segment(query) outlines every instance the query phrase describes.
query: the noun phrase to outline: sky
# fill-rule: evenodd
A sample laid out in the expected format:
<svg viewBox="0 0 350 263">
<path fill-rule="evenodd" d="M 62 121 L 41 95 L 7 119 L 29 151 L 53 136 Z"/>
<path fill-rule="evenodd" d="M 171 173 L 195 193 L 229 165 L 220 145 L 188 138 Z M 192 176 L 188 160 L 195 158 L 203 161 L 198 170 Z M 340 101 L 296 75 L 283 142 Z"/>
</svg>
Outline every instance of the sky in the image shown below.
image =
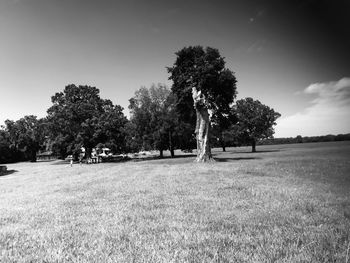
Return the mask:
<svg viewBox="0 0 350 263">
<path fill-rule="evenodd" d="M 176 57 L 175 53 L 184 47 L 198 45 L 217 48 L 226 61 L 226 67 L 233 71 L 237 79 L 238 99 L 249 97 L 259 100 L 281 114 L 277 123 L 275 137 L 315 136 L 331 134 L 350 133 L 350 122 L 346 121 L 350 114 L 350 29 L 349 24 L 350 2 L 346 0 L 211 0 L 127 0 L 0 0 L 0 126 L 7 119 L 16 120 L 26 115 L 46 116 L 46 110 L 52 105 L 51 98 L 56 92 L 62 92 L 67 84 L 95 86 L 100 89 L 100 96 L 122 106 L 125 114 L 129 116 L 128 108 L 129 100 L 141 86 L 150 87 L 154 82 L 172 85 L 166 67 L 173 65 Z"/>
</svg>

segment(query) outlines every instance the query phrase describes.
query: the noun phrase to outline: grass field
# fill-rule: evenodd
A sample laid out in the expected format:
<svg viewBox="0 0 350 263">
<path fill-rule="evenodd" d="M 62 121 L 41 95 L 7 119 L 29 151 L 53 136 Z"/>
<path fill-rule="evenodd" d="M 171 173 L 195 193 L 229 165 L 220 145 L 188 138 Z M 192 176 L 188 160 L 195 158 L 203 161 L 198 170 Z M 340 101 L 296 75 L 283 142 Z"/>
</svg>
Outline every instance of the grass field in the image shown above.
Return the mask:
<svg viewBox="0 0 350 263">
<path fill-rule="evenodd" d="M 88 165 L 74 165 L 70 167 L 68 163 L 54 162 L 8 164 L 8 173 L 0 177 L 0 262 L 346 262 L 350 261 L 350 142 L 334 142 L 271 146 L 257 146 L 258 153 L 250 153 L 250 148 L 229 148 L 225 154 L 218 149 L 213 151 L 217 162 L 209 164 L 195 164 L 191 155 L 170 159 Z"/>
</svg>

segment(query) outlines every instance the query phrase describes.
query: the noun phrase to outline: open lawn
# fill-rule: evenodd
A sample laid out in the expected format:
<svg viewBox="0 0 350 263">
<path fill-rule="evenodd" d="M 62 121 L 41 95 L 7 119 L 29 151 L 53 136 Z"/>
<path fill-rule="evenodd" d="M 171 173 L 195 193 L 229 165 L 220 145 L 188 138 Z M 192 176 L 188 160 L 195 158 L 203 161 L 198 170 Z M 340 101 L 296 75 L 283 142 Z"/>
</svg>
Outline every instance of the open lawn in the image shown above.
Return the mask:
<svg viewBox="0 0 350 263">
<path fill-rule="evenodd" d="M 0 178 L 0 262 L 346 262 L 350 262 L 350 142 L 334 142 L 271 146 L 257 146 L 258 153 L 250 153 L 250 147 L 230 148 L 225 154 L 218 149 L 213 151 L 217 162 L 208 164 L 193 164 L 194 157 L 190 155 L 174 158 L 133 162 L 84 165 L 53 162 L 8 164 L 8 172 Z"/>
</svg>

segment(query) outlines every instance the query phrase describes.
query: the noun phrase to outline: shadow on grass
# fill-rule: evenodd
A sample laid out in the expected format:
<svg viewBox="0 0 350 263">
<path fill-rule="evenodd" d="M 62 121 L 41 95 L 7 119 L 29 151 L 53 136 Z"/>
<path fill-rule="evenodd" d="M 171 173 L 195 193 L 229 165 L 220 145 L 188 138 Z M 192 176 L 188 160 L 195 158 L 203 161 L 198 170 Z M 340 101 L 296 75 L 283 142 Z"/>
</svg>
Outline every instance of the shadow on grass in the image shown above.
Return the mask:
<svg viewBox="0 0 350 263">
<path fill-rule="evenodd" d="M 169 156 L 159 157 L 159 156 L 140 158 L 130 160 L 133 161 L 137 161 L 135 162 L 142 161 L 155 161 L 151 163 L 158 164 L 176 164 L 187 163 L 192 162 L 191 158 L 195 158 L 197 156 L 194 154 L 188 154 L 184 155 L 176 155 L 173 157 Z"/>
<path fill-rule="evenodd" d="M 257 150 L 256 152 L 248 151 L 240 150 L 242 151 L 236 150 L 238 151 L 231 151 L 221 152 L 225 154 L 225 153 L 234 154 L 240 153 L 251 154 L 266 153 L 280 152 L 282 150 L 278 149 L 275 149 L 271 150 Z"/>
<path fill-rule="evenodd" d="M 230 162 L 244 160 L 250 160 L 263 159 L 259 157 L 242 157 L 230 158 L 226 158 L 222 157 L 220 158 L 214 157 L 215 161 L 220 162 Z"/>
<path fill-rule="evenodd" d="M 274 149 L 270 150 L 258 150 L 254 153 L 264 153 L 275 152 L 279 152 L 282 150 L 278 149 Z M 250 152 L 253 153 L 255 152 Z"/>
<path fill-rule="evenodd" d="M 133 159 L 127 158 L 123 158 L 125 159 L 115 160 L 104 161 L 101 163 L 119 163 L 126 162 L 131 160 Z M 70 165 L 70 161 L 66 160 L 60 160 L 52 163 L 51 165 Z M 81 164 L 81 165 L 91 165 L 102 164 L 100 163 L 92 163 L 88 164 L 85 159 Z M 74 161 L 73 164 L 74 165 L 80 165 L 80 163 L 78 161 Z"/>
<path fill-rule="evenodd" d="M 0 177 L 5 176 L 12 174 L 19 171 L 15 170 L 7 170 L 6 172 L 2 172 L 0 173 Z"/>
<path fill-rule="evenodd" d="M 157 159 L 162 160 L 171 159 L 171 160 L 175 159 L 184 158 L 196 157 L 196 154 L 187 154 L 185 155 L 175 155 L 174 157 L 168 156 L 162 156 L 164 157 L 157 156 L 153 157 L 153 159 Z"/>
<path fill-rule="evenodd" d="M 51 165 L 65 165 L 69 164 L 69 161 L 65 160 L 56 160 L 58 161 L 54 161 Z"/>
<path fill-rule="evenodd" d="M 152 161 L 152 163 L 157 164 L 180 164 L 189 163 L 193 162 L 196 157 L 196 154 L 191 154 L 189 155 L 179 155 L 172 158 L 169 156 L 161 158 L 159 156 L 151 158 L 147 158 L 136 160 L 132 160 L 135 161 Z M 220 162 L 231 162 L 243 160 L 250 160 L 263 159 L 260 157 L 232 157 L 234 158 L 228 157 L 221 157 L 220 158 L 221 154 L 213 154 L 215 161 Z"/>
<path fill-rule="evenodd" d="M 106 161 L 101 163 L 110 163 L 133 162 L 141 162 L 150 161 L 155 164 L 177 164 L 193 162 L 193 160 L 196 156 L 196 154 L 185 154 L 183 155 L 175 155 L 174 157 L 168 156 L 162 156 L 164 157 L 156 156 L 141 156 L 137 158 L 127 158 L 116 161 Z M 214 159 L 218 162 L 230 162 L 244 160 L 250 160 L 263 159 L 260 157 L 221 157 L 222 155 L 227 154 L 237 154 L 237 152 L 221 152 L 219 153 L 214 153 L 213 155 Z M 65 160 L 59 160 L 52 163 L 52 165 L 69 165 L 69 161 Z M 72 165 L 80 165 L 77 161 Z M 83 161 L 82 165 L 87 165 Z M 93 163 L 88 165 L 94 165 Z M 259 151 L 255 153 L 260 153 Z M 245 152 L 248 153 L 250 152 Z"/>
<path fill-rule="evenodd" d="M 59 160 L 60 159 L 52 159 L 50 160 L 37 160 L 36 163 L 42 163 L 55 162 Z"/>
<path fill-rule="evenodd" d="M 158 156 L 141 156 L 137 158 L 126 158 L 118 160 L 109 161 L 105 161 L 101 163 L 113 163 L 134 162 L 154 161 L 158 164 L 162 163 L 171 164 L 186 163 L 190 161 L 184 161 L 189 158 L 194 158 L 197 156 L 194 154 L 187 154 L 185 155 L 176 155 L 172 158 L 171 156 L 166 156 L 162 157 Z M 59 160 L 54 162 L 50 165 L 68 165 L 71 163 L 67 160 Z M 73 165 L 79 165 L 79 162 L 74 162 Z M 83 161 L 82 165 L 86 165 L 88 163 L 84 162 Z M 97 165 L 95 164 L 88 164 L 91 165 Z"/>
</svg>

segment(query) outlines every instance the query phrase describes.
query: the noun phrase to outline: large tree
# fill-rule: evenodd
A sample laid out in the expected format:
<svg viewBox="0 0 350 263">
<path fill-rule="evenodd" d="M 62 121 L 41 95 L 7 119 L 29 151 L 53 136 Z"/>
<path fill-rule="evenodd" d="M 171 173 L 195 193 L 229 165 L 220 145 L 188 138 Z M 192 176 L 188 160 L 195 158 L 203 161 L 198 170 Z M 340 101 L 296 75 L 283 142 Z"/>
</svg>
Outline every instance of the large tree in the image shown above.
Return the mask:
<svg viewBox="0 0 350 263">
<path fill-rule="evenodd" d="M 130 120 L 134 129 L 135 129 L 134 135 L 132 138 L 134 142 L 138 145 L 138 151 L 143 150 L 149 150 L 153 149 L 152 131 L 152 127 L 151 122 L 153 117 L 151 107 L 152 109 L 152 103 L 149 90 L 145 87 L 141 87 L 140 89 L 136 91 L 134 96 L 129 100 Z"/>
<path fill-rule="evenodd" d="M 252 152 L 256 152 L 256 144 L 258 140 L 262 139 L 273 138 L 274 130 L 273 126 L 276 125 L 276 121 L 281 115 L 273 109 L 263 104 L 258 100 L 254 100 L 249 97 L 244 99 L 238 100 L 236 103 L 236 111 L 238 122 L 236 129 L 237 134 L 240 138 L 242 140 L 250 142 L 252 146 Z"/>
<path fill-rule="evenodd" d="M 136 91 L 134 97 L 129 100 L 130 104 L 129 107 L 131 115 L 131 122 L 135 131 L 132 138 L 139 146 L 140 150 L 155 149 L 159 150 L 161 158 L 163 155 L 163 151 L 169 148 L 172 158 L 174 155 L 174 150 L 176 145 L 179 125 L 177 123 L 178 119 L 174 104 L 175 100 L 174 96 L 168 87 L 162 84 L 157 85 L 153 84 L 150 88 L 142 87 Z"/>
<path fill-rule="evenodd" d="M 168 71 L 171 75 L 170 78 L 173 82 L 172 90 L 178 99 L 177 104 L 178 111 L 183 120 L 196 122 L 195 131 L 197 143 L 197 162 L 205 162 L 213 160 L 210 147 L 210 114 L 217 119 L 226 118 L 230 111 L 230 106 L 233 102 L 236 95 L 236 79 L 233 72 L 226 68 L 224 59 L 217 49 L 208 47 L 204 49 L 202 46 L 192 46 L 184 48 L 176 53 L 176 61 L 172 67 L 168 67 Z"/>
<path fill-rule="evenodd" d="M 115 105 L 109 100 L 101 99 L 99 93 L 99 88 L 88 86 L 77 86 L 72 84 L 65 87 L 64 91 L 56 93 L 51 99 L 53 104 L 48 110 L 48 119 L 50 130 L 50 135 L 54 142 L 53 145 L 54 151 L 59 154 L 61 158 L 66 156 L 67 153 L 74 154 L 76 158 L 82 145 L 86 150 L 86 157 L 91 157 L 91 152 L 93 147 L 100 143 L 108 143 L 113 146 L 114 151 L 123 151 L 124 145 L 124 136 L 123 129 L 127 120 L 122 111 L 122 107 Z"/>
<path fill-rule="evenodd" d="M 16 152 L 23 153 L 22 159 L 34 162 L 36 161 L 36 154 L 39 149 L 43 146 L 45 139 L 44 127 L 45 125 L 44 119 L 37 119 L 37 117 L 32 115 L 28 115 L 16 121 L 8 120 L 5 121 L 6 129 L 10 143 L 10 147 Z M 16 159 L 21 158 L 18 155 Z"/>
<path fill-rule="evenodd" d="M 0 164 L 2 163 L 6 163 L 18 161 L 18 151 L 12 147 L 11 148 L 11 143 L 9 133 L 5 129 L 1 127 L 0 130 Z"/>
</svg>

